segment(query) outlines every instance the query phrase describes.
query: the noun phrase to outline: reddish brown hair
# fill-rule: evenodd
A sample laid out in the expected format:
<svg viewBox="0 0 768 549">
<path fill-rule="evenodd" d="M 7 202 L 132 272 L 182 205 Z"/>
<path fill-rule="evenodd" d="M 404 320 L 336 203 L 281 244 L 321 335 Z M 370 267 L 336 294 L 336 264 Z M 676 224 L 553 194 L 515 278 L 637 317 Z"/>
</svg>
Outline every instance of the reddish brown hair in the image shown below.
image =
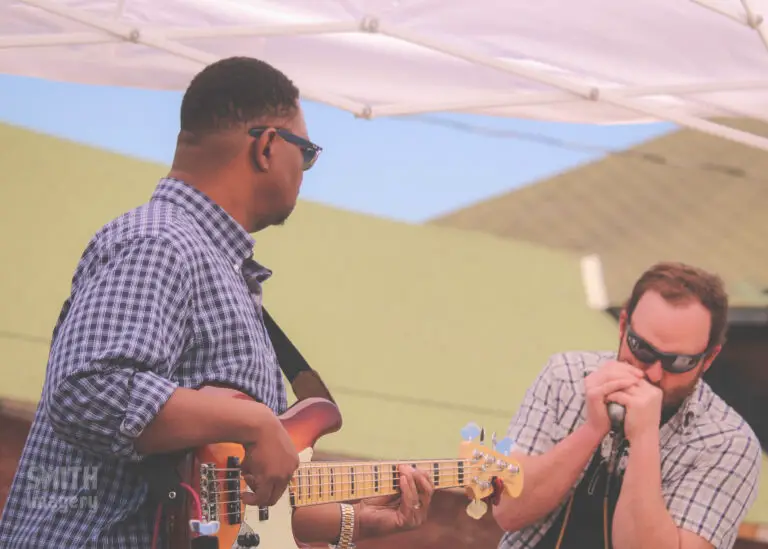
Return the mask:
<svg viewBox="0 0 768 549">
<path fill-rule="evenodd" d="M 625 306 L 627 317 L 631 317 L 641 297 L 649 290 L 656 291 L 666 300 L 671 303 L 682 303 L 694 299 L 699 301 L 711 314 L 711 326 L 709 340 L 709 350 L 725 342 L 727 329 L 728 298 L 722 279 L 718 276 L 702 269 L 681 263 L 663 262 L 655 265 L 644 272 L 635 284 L 631 295 Z"/>
</svg>

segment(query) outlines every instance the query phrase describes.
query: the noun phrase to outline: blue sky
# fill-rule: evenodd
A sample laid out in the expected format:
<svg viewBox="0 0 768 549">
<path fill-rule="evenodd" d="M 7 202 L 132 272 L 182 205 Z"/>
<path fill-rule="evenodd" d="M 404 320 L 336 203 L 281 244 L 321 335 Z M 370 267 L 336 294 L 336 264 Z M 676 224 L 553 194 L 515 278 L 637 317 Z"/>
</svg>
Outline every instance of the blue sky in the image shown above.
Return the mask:
<svg viewBox="0 0 768 549">
<path fill-rule="evenodd" d="M 420 222 L 602 157 L 606 150 L 620 150 L 675 129 L 671 124 L 612 126 L 575 125 L 524 120 L 444 114 L 398 119 L 358 120 L 350 114 L 328 106 L 307 102 L 304 106 L 311 138 L 325 149 L 315 168 L 305 176 L 301 197 L 355 211 L 408 222 Z M 140 158 L 167 163 L 172 159 L 182 93 L 90 86 L 0 75 L 0 120 Z M 542 143 L 542 139 L 568 142 L 566 146 Z M 452 129 L 454 124 L 471 125 L 469 130 Z"/>
</svg>

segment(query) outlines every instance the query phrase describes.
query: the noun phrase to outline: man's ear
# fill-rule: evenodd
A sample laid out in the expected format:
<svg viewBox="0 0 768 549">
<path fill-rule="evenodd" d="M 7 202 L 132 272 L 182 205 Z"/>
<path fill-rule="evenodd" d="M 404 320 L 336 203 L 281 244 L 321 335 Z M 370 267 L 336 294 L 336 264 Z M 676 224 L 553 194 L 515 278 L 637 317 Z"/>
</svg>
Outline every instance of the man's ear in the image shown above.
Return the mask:
<svg viewBox="0 0 768 549">
<path fill-rule="evenodd" d="M 250 151 L 251 160 L 254 167 L 257 171 L 268 172 L 270 167 L 271 146 L 275 136 L 273 131 L 268 130 L 259 136 L 260 137 L 251 143 Z"/>
</svg>

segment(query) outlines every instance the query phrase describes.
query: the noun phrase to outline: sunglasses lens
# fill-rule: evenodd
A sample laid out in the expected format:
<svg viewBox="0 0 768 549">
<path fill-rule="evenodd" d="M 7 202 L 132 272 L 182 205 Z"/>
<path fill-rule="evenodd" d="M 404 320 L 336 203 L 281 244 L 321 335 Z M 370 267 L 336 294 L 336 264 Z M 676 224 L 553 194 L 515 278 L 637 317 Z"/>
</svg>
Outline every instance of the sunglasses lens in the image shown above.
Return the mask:
<svg viewBox="0 0 768 549">
<path fill-rule="evenodd" d="M 662 362 L 664 369 L 672 373 L 684 373 L 694 368 L 698 362 L 698 357 L 680 356 L 673 356 L 664 359 Z"/>
<path fill-rule="evenodd" d="M 302 149 L 303 161 L 303 167 L 304 171 L 306 171 L 313 167 L 319 155 L 318 151 L 312 148 L 307 147 Z"/>
<path fill-rule="evenodd" d="M 646 364 L 652 364 L 659 359 L 654 351 L 648 347 L 646 343 L 634 335 L 629 335 L 627 339 L 628 345 L 632 353 L 637 359 Z"/>
<path fill-rule="evenodd" d="M 314 164 L 316 156 L 313 150 L 305 147 L 302 151 L 303 159 L 304 171 L 309 170 Z"/>
<path fill-rule="evenodd" d="M 647 364 L 651 364 L 655 363 L 658 359 L 654 353 L 647 349 L 642 348 L 638 349 L 635 355 L 640 361 Z"/>
</svg>

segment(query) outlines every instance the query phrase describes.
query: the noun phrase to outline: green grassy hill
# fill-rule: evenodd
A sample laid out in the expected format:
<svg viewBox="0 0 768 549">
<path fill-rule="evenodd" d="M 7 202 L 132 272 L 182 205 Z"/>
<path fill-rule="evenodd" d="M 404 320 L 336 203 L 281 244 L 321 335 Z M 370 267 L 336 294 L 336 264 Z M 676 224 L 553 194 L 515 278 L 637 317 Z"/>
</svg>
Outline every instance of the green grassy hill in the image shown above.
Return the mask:
<svg viewBox="0 0 768 549">
<path fill-rule="evenodd" d="M 548 354 L 567 348 L 613 346 L 614 328 L 611 319 L 585 308 L 577 261 L 569 256 L 532 246 L 456 230 L 400 224 L 302 201 L 287 224 L 257 235 L 256 258 L 276 272 L 265 288 L 267 305 L 315 368 L 320 371 L 344 408 L 344 430 L 323 442 L 322 449 L 385 457 L 455 453 L 459 430 L 468 420 L 480 421 L 501 432 Z M 0 271 L 0 293 L 4 304 L 0 318 L 1 370 L 18 381 L 0 387 L 0 395 L 35 401 L 39 396 L 52 326 L 69 289 L 71 276 L 86 241 L 104 222 L 147 199 L 166 168 L 11 127 L 0 125 L 0 162 L 5 169 L 0 202 L 1 253 L 11 267 Z"/>
</svg>

